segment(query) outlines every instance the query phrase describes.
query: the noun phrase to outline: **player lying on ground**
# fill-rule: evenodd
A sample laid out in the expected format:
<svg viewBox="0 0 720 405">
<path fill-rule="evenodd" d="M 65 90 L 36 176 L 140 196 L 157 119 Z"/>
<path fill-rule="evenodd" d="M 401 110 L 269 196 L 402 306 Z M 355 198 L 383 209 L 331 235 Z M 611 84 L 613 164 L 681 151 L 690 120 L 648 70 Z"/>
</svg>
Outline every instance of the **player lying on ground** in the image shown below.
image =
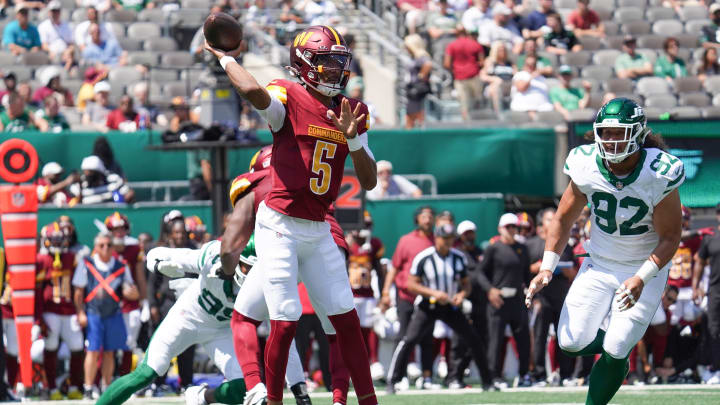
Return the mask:
<svg viewBox="0 0 720 405">
<path fill-rule="evenodd" d="M 283 381 L 289 349 L 301 314 L 301 306 L 297 286 L 298 280 L 302 280 L 317 311 L 321 307 L 335 328 L 342 357 L 351 375 L 360 405 L 377 405 L 369 367 L 369 363 L 351 290 L 344 258 L 334 242 L 324 216 L 338 195 L 347 156 L 351 157 L 355 172 L 362 187 L 370 191 L 377 183 L 376 163 L 367 143 L 368 118 L 366 106 L 360 101 L 346 98 L 340 94 L 346 85 L 350 74 L 349 67 L 352 56 L 341 35 L 330 26 L 311 26 L 296 37 L 290 49 L 290 70 L 299 81 L 275 80 L 265 89 L 235 60 L 241 49 L 226 52 L 206 46 L 218 59 L 239 95 L 249 101 L 267 121 L 273 134 L 273 154 L 270 165 L 272 189 L 258 208 L 254 232 L 263 278 L 262 286 L 270 316 L 272 332 L 265 349 L 265 362 L 274 366 L 266 368 L 267 399 L 269 405 L 282 404 Z"/>
<path fill-rule="evenodd" d="M 197 249 L 173 249 L 161 247 L 155 248 L 148 253 L 147 264 L 150 271 L 157 271 L 169 277 L 181 277 L 188 273 L 198 274 L 198 279 L 184 279 L 172 281 L 188 284 L 153 336 L 142 363 L 131 373 L 118 379 L 106 390 L 98 401 L 97 405 L 118 405 L 124 402 L 135 392 L 151 384 L 154 379 L 166 372 L 172 359 L 194 344 L 201 344 L 227 380 L 214 390 L 204 386 L 190 387 L 185 394 L 187 404 L 192 405 L 213 403 L 242 404 L 246 391 L 241 369 L 233 354 L 232 334 L 229 325 L 236 294 L 246 274 L 255 262 L 254 242 L 249 243 L 239 258 L 238 272 L 235 276 L 235 281 L 214 277 L 220 264 L 220 241 L 212 241 Z M 300 358 L 296 356 L 289 369 L 295 373 L 293 382 L 304 381 Z"/>
<path fill-rule="evenodd" d="M 662 139 L 650 133 L 643 109 L 633 101 L 625 98 L 615 98 L 601 108 L 593 125 L 595 144 L 579 146 L 570 152 L 564 169 L 571 179 L 548 230 L 544 255 L 538 275 L 530 282 L 525 304 L 530 305 L 533 295 L 549 283 L 559 259 L 559 255 L 567 244 L 572 224 L 590 201 L 592 226 L 587 249 L 590 258 L 585 259 L 565 299 L 558 327 L 559 346 L 569 356 L 602 355 L 592 368 L 586 404 L 607 404 L 620 387 L 627 374 L 629 353 L 644 334 L 660 302 L 668 276 L 669 262 L 678 247 L 681 235 L 681 208 L 678 188 L 684 180 L 684 169 L 681 160 L 663 151 Z M 610 316 L 606 330 L 600 329 L 608 312 Z"/>
<path fill-rule="evenodd" d="M 221 244 L 221 259 L 225 273 L 230 274 L 234 271 L 238 258 L 252 234 L 255 224 L 255 217 L 258 207 L 272 187 L 269 166 L 272 153 L 272 146 L 265 146 L 256 153 L 250 162 L 250 172 L 237 176 L 231 186 L 230 195 L 233 211 L 226 227 Z M 243 370 L 248 391 L 245 404 L 249 405 L 260 404 L 267 396 L 266 386 L 260 381 L 260 365 L 258 359 L 261 354 L 257 334 L 257 326 L 269 316 L 267 306 L 262 288 L 262 269 L 248 274 L 245 281 L 248 285 L 240 291 L 245 295 L 244 300 L 236 300 L 235 309 L 231 323 L 237 357 Z M 346 404 L 349 383 L 349 373 L 342 361 L 334 328 L 322 310 L 317 314 L 329 341 L 330 351 L 329 359 L 332 378 L 333 404 Z M 348 247 L 341 228 L 330 211 L 326 216 L 326 220 L 330 225 L 333 238 L 338 248 L 347 252 Z M 304 403 L 299 397 L 307 387 L 288 384 L 296 397 L 298 405 L 310 404 L 309 395 Z M 290 355 L 295 354 L 295 349 L 291 347 Z"/>
</svg>

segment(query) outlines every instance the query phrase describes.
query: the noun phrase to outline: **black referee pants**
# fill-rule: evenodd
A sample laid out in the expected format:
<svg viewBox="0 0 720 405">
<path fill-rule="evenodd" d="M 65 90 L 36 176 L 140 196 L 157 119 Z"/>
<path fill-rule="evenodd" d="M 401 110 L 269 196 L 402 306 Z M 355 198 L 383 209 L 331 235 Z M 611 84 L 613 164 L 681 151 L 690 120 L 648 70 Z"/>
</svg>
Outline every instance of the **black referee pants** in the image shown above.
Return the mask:
<svg viewBox="0 0 720 405">
<path fill-rule="evenodd" d="M 397 311 L 399 324 L 398 339 L 395 346 L 403 339 L 407 332 L 410 321 L 415 310 L 413 302 L 401 299 L 397 299 Z M 432 330 L 431 328 L 424 337 L 423 335 L 419 341 L 421 357 L 420 361 L 422 370 L 424 372 L 432 372 L 434 360 L 434 350 Z M 403 369 L 403 376 L 405 372 Z"/>
<path fill-rule="evenodd" d="M 524 304 L 524 298 L 519 294 L 514 297 L 504 299 L 504 305 L 498 309 L 490 305 L 487 306 L 488 330 L 489 341 L 488 354 L 488 359 L 491 371 L 492 378 L 502 378 L 502 371 L 504 358 L 502 356 L 505 343 L 505 326 L 509 324 L 516 342 L 519 356 L 519 375 L 523 376 L 528 373 L 530 353 L 530 346 L 528 312 Z"/>
<path fill-rule="evenodd" d="M 720 370 L 720 285 L 711 285 L 708 290 L 708 310 L 707 308 L 708 322 L 709 340 L 711 351 L 711 368 L 714 372 Z"/>
<path fill-rule="evenodd" d="M 436 320 L 440 320 L 444 322 L 469 345 L 473 353 L 473 357 L 480 370 L 487 369 L 487 361 L 485 353 L 486 348 L 478 345 L 480 339 L 460 310 L 447 305 L 437 305 L 431 309 L 427 303 L 423 302 L 415 308 L 404 337 L 397 346 L 393 355 L 389 370 L 390 384 L 398 383 L 403 377 L 411 351 L 418 342 L 432 331 Z M 483 376 L 483 384 L 490 384 L 489 373 Z"/>
<path fill-rule="evenodd" d="M 550 324 L 555 325 L 556 332 L 558 327 L 560 315 L 564 299 L 564 295 L 554 299 L 549 298 L 545 295 L 539 295 L 539 299 L 541 303 L 541 307 L 535 321 L 533 330 L 534 334 L 534 350 L 533 354 L 535 367 L 533 375 L 536 381 L 545 380 L 548 375 L 545 364 L 547 350 L 546 350 Z M 574 370 L 575 359 L 568 357 L 560 350 L 556 338 L 555 342 L 556 350 L 556 356 L 559 367 L 559 371 L 561 380 L 572 377 Z"/>
<path fill-rule="evenodd" d="M 480 297 L 473 300 L 473 307 L 470 316 L 471 326 L 477 335 L 479 340 L 468 344 L 457 334 L 453 334 L 451 339 L 452 345 L 450 364 L 446 381 L 449 383 L 452 382 L 464 383 L 464 371 L 469 367 L 473 357 L 471 346 L 475 345 L 483 348 L 487 347 L 487 334 L 486 309 L 487 301 L 484 297 Z M 490 381 L 489 369 L 486 363 L 482 365 L 478 365 L 479 372 L 483 381 Z"/>
</svg>

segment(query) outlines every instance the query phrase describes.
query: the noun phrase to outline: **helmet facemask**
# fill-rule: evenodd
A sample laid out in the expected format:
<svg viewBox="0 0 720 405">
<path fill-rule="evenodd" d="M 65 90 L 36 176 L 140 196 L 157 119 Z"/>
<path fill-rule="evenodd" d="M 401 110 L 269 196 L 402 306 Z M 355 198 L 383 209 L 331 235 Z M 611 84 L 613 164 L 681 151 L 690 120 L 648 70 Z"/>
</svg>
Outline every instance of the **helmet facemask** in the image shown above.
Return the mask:
<svg viewBox="0 0 720 405">
<path fill-rule="evenodd" d="M 597 146 L 598 153 L 601 158 L 611 163 L 619 163 L 625 160 L 629 156 L 639 150 L 645 139 L 649 131 L 642 122 L 638 122 L 630 124 L 619 123 L 616 119 L 607 119 L 600 123 L 593 123 L 594 140 Z M 602 135 L 605 128 L 624 128 L 624 136 L 620 139 L 613 139 L 603 140 Z"/>
<path fill-rule="evenodd" d="M 307 63 L 309 69 L 305 75 L 300 72 L 299 77 L 303 82 L 325 96 L 333 97 L 339 94 L 345 87 L 348 81 L 350 72 L 349 68 L 352 57 L 345 46 L 339 45 L 334 45 L 330 52 L 319 53 L 315 54 L 307 50 L 302 54 L 297 47 L 295 50 L 297 56 Z"/>
</svg>

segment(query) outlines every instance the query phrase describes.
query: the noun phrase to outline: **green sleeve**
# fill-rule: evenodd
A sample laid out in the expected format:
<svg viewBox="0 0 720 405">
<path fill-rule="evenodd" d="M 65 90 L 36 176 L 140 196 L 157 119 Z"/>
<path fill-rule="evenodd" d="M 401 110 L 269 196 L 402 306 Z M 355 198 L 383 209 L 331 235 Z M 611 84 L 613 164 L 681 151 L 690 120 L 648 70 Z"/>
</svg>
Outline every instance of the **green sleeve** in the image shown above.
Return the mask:
<svg viewBox="0 0 720 405">
<path fill-rule="evenodd" d="M 654 72 L 655 76 L 662 77 L 672 76 L 672 66 L 669 66 L 669 62 L 663 55 L 657 59 L 654 68 Z"/>
</svg>

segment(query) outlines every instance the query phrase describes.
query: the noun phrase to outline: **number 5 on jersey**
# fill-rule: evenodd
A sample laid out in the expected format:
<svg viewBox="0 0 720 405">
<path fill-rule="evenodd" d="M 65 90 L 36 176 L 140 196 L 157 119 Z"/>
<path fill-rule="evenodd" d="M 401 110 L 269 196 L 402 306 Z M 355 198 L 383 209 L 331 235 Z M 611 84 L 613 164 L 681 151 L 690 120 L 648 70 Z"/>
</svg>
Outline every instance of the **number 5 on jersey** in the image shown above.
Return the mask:
<svg viewBox="0 0 720 405">
<path fill-rule="evenodd" d="M 323 195 L 328 192 L 331 182 L 332 168 L 330 164 L 324 160 L 334 158 L 337 146 L 336 144 L 317 140 L 313 155 L 311 171 L 319 177 L 310 178 L 310 188 L 312 192 L 318 195 Z"/>
</svg>

